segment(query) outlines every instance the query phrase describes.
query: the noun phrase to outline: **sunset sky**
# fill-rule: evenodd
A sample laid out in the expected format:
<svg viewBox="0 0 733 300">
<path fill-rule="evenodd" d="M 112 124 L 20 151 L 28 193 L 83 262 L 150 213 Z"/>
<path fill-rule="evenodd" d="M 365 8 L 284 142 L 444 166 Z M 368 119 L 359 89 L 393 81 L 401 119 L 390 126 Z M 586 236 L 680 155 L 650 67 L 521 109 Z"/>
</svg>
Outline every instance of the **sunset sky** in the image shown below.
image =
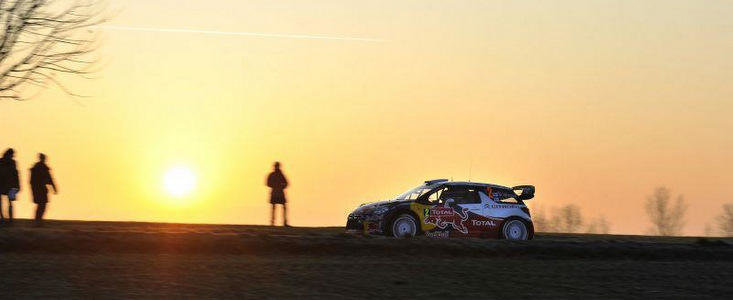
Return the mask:
<svg viewBox="0 0 733 300">
<path fill-rule="evenodd" d="M 644 211 L 644 200 L 657 186 L 666 185 L 689 202 L 685 234 L 703 234 L 706 224 L 713 226 L 723 204 L 733 202 L 733 152 L 733 1 L 493 1 L 211 0 L 108 0 L 113 18 L 101 29 L 100 68 L 93 79 L 65 78 L 66 85 L 85 98 L 72 97 L 52 88 L 25 102 L 0 100 L 0 148 L 15 147 L 23 186 L 16 214 L 26 219 L 33 214 L 27 175 L 38 151 L 46 153 L 61 193 L 50 200 L 48 219 L 119 220 L 259 224 L 269 223 L 268 189 L 263 185 L 273 161 L 280 160 L 291 184 L 288 193 L 291 224 L 298 226 L 343 226 L 347 214 L 360 203 L 385 199 L 431 178 L 451 178 L 509 185 L 534 184 L 538 191 L 531 203 L 549 209 L 571 203 L 579 204 L 586 220 L 604 214 L 614 233 L 644 234 L 650 226 Z M 165 191 L 164 174 L 172 168 L 190 168 L 197 182 L 190 195 L 179 197 Z"/>
</svg>

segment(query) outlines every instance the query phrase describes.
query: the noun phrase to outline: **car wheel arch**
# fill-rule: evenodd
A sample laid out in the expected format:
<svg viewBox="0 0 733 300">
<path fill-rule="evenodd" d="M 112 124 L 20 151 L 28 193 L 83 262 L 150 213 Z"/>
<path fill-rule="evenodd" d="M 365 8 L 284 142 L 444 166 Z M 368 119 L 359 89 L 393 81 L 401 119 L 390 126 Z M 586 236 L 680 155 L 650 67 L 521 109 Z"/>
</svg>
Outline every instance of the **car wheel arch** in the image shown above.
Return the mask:
<svg viewBox="0 0 733 300">
<path fill-rule="evenodd" d="M 527 240 L 532 240 L 534 236 L 534 229 L 533 222 L 525 219 L 518 216 L 512 216 L 507 218 L 502 222 L 501 223 L 499 227 L 498 236 L 499 239 L 505 239 L 503 233 L 505 224 L 513 220 L 518 220 L 522 222 L 525 226 L 527 230 Z"/>
<path fill-rule="evenodd" d="M 383 224 L 383 231 L 386 236 L 392 235 L 391 229 L 392 231 L 391 225 L 396 218 L 404 214 L 408 214 L 414 218 L 416 222 L 416 235 L 419 235 L 423 233 L 420 219 L 415 212 L 407 208 L 402 208 L 394 211 L 389 214 L 384 218 L 385 222 Z"/>
</svg>

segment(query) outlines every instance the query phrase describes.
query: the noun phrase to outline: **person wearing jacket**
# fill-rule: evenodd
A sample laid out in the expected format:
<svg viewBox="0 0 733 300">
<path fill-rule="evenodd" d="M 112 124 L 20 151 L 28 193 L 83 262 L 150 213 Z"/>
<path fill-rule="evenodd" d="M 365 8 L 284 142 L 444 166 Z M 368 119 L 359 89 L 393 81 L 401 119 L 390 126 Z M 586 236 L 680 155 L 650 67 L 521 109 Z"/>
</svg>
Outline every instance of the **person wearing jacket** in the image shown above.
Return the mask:
<svg viewBox="0 0 733 300">
<path fill-rule="evenodd" d="M 35 220 L 36 226 L 41 226 L 43 217 L 48 201 L 48 188 L 49 184 L 53 188 L 54 194 L 58 193 L 55 183 L 50 173 L 50 169 L 46 164 L 46 155 L 40 152 L 38 156 L 39 160 L 30 170 L 30 183 L 33 197 L 33 201 L 37 206 L 35 216 Z"/>
<path fill-rule="evenodd" d="M 9 147 L 4 153 L 0 161 L 0 223 L 5 223 L 6 221 L 2 211 L 2 199 L 4 195 L 8 200 L 8 223 L 12 225 L 13 219 L 13 203 L 16 199 L 16 195 L 20 190 L 18 173 L 16 163 L 14 159 L 14 150 Z"/>
<path fill-rule="evenodd" d="M 275 220 L 275 213 L 277 204 L 281 204 L 283 207 L 283 222 L 285 227 L 289 227 L 287 220 L 286 198 L 284 191 L 288 185 L 288 182 L 281 170 L 279 162 L 274 162 L 274 170 L 268 176 L 266 182 L 267 186 L 271 188 L 271 193 L 270 202 L 272 206 L 271 219 L 271 226 L 274 226 Z"/>
</svg>

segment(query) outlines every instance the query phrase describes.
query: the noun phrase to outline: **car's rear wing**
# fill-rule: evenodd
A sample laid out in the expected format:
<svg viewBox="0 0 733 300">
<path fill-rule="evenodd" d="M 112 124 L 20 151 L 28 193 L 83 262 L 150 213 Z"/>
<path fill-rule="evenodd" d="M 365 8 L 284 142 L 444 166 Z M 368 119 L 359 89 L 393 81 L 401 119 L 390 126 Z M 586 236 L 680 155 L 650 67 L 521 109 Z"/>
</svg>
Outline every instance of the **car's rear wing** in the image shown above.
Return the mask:
<svg viewBox="0 0 733 300">
<path fill-rule="evenodd" d="M 532 199 L 534 196 L 535 191 L 535 187 L 531 185 L 518 185 L 520 186 L 516 186 L 512 187 L 512 189 L 516 195 L 515 199 L 520 200 L 520 201 Z"/>
</svg>

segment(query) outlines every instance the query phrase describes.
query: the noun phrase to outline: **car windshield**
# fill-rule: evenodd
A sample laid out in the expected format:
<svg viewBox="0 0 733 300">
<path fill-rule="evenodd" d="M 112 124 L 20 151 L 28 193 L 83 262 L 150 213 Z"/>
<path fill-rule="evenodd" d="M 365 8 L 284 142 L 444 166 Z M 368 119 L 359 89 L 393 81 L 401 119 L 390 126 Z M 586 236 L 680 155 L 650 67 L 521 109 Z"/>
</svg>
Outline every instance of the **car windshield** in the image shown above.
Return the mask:
<svg viewBox="0 0 733 300">
<path fill-rule="evenodd" d="M 421 185 L 421 186 L 416 187 L 405 192 L 397 196 L 394 200 L 414 200 L 416 199 L 422 195 L 430 191 L 434 186 Z"/>
</svg>

